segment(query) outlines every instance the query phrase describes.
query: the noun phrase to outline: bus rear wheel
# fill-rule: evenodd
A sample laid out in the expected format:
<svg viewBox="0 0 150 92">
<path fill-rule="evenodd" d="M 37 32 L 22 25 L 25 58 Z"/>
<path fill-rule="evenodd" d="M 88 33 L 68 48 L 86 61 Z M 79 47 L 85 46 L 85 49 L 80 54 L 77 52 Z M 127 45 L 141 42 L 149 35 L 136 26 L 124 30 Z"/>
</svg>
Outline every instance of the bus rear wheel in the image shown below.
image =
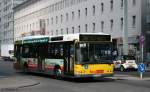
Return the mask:
<svg viewBox="0 0 150 92">
<path fill-rule="evenodd" d="M 26 62 L 25 62 L 23 66 L 23 72 L 26 73 L 28 72 L 28 66 Z"/>
<path fill-rule="evenodd" d="M 58 66 L 54 68 L 54 74 L 57 79 L 61 79 L 62 75 L 62 71 L 60 67 L 58 67 Z"/>
</svg>

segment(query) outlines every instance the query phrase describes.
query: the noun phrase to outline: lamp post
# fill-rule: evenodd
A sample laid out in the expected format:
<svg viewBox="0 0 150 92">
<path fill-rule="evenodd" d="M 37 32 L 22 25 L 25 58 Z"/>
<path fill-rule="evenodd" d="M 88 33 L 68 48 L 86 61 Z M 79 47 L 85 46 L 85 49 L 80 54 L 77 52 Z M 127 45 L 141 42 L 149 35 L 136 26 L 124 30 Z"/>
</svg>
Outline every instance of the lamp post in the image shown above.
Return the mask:
<svg viewBox="0 0 150 92">
<path fill-rule="evenodd" d="M 128 54 L 128 0 L 123 0 L 124 4 L 124 8 L 123 13 L 124 19 L 123 22 L 124 20 L 123 33 L 123 54 L 126 55 Z"/>
</svg>

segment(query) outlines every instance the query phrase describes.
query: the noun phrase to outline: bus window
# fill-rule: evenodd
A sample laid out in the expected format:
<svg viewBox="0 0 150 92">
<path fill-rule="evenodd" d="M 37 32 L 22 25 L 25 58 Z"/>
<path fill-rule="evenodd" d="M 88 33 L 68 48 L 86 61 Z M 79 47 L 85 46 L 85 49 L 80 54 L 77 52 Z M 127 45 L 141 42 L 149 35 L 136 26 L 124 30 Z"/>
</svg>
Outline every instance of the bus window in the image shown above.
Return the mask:
<svg viewBox="0 0 150 92">
<path fill-rule="evenodd" d="M 26 46 L 23 46 L 22 51 L 22 57 L 25 58 L 32 58 L 36 57 L 36 52 L 35 54 L 36 50 L 35 52 L 36 48 L 31 45 L 32 46 L 28 45 L 24 45 Z"/>
<path fill-rule="evenodd" d="M 76 56 L 77 62 L 82 63 L 106 63 L 111 62 L 111 49 L 110 44 L 97 44 L 89 43 L 91 44 L 87 43 L 83 43 L 78 46 L 80 47 L 76 49 L 76 54 L 77 54 Z"/>
</svg>

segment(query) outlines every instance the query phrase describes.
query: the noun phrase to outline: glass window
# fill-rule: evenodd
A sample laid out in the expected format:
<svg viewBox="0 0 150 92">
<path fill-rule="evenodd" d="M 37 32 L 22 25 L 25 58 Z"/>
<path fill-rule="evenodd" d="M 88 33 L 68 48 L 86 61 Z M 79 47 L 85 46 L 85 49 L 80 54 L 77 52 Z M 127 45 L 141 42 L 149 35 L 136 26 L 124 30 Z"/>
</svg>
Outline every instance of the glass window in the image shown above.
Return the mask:
<svg viewBox="0 0 150 92">
<path fill-rule="evenodd" d="M 136 16 L 132 16 L 132 21 L 133 19 L 132 24 L 132 26 L 135 27 L 136 23 Z"/>
<path fill-rule="evenodd" d="M 101 11 L 103 14 L 104 10 L 104 3 L 101 3 Z"/>
<path fill-rule="evenodd" d="M 74 33 L 74 27 L 72 27 L 72 33 Z"/>
<path fill-rule="evenodd" d="M 58 35 L 58 30 L 56 30 L 56 35 Z"/>
<path fill-rule="evenodd" d="M 80 34 L 80 26 L 78 26 L 78 31 Z"/>
<path fill-rule="evenodd" d="M 110 44 L 99 44 L 85 43 L 80 43 L 77 49 L 76 50 L 77 55 L 78 53 L 77 58 L 77 63 L 112 63 L 111 61 L 112 57 L 111 48 Z"/>
<path fill-rule="evenodd" d="M 89 31 L 88 30 L 88 26 L 89 25 L 85 24 L 85 32 Z"/>
<path fill-rule="evenodd" d="M 61 29 L 61 35 L 63 35 L 63 29 Z"/>
<path fill-rule="evenodd" d="M 74 15 L 75 17 L 74 12 L 74 10 L 72 13 L 72 20 L 74 20 Z"/>
<path fill-rule="evenodd" d="M 85 8 L 85 16 L 87 16 L 87 8 Z"/>
<path fill-rule="evenodd" d="M 95 14 L 96 8 L 95 10 L 95 5 L 93 5 L 93 15 L 95 15 Z"/>
<path fill-rule="evenodd" d="M 101 21 L 101 29 L 103 33 L 104 30 L 104 21 Z"/>
<path fill-rule="evenodd" d="M 61 15 L 61 24 L 63 21 L 63 15 Z"/>
<path fill-rule="evenodd" d="M 58 16 L 56 16 L 56 25 L 58 22 Z"/>
<path fill-rule="evenodd" d="M 67 22 L 69 20 L 69 16 L 67 12 L 66 14 L 66 20 Z"/>
<path fill-rule="evenodd" d="M 110 27 L 112 31 L 113 28 L 113 19 L 111 19 L 110 22 Z"/>
<path fill-rule="evenodd" d="M 52 29 L 51 32 L 52 37 L 54 34 Z"/>
<path fill-rule="evenodd" d="M 121 0 L 121 8 L 123 8 L 124 3 L 123 2 L 125 1 Z"/>
<path fill-rule="evenodd" d="M 68 34 L 69 33 L 68 30 L 70 29 L 66 28 L 66 33 Z"/>
<path fill-rule="evenodd" d="M 95 31 L 95 23 L 93 23 L 93 34 Z"/>
<path fill-rule="evenodd" d="M 80 10 L 78 10 L 78 17 L 80 20 Z"/>
<path fill-rule="evenodd" d="M 51 18 L 51 25 L 53 25 L 53 18 Z"/>
<path fill-rule="evenodd" d="M 123 29 L 123 18 L 121 18 L 121 24 L 120 22 L 121 26 L 121 29 Z"/>
<path fill-rule="evenodd" d="M 110 0 L 110 8 L 112 12 L 113 9 L 113 0 Z"/>
<path fill-rule="evenodd" d="M 135 5 L 136 5 L 136 0 L 132 0 L 132 4 Z"/>
</svg>

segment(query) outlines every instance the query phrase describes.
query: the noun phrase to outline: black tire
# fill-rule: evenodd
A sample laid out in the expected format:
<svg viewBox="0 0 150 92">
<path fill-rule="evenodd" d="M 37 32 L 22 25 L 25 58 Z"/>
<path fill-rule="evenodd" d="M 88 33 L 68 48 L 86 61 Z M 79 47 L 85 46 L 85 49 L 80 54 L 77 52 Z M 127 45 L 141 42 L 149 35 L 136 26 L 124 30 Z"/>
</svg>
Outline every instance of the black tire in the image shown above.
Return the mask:
<svg viewBox="0 0 150 92">
<path fill-rule="evenodd" d="M 62 77 L 62 71 L 60 67 L 61 66 L 55 66 L 54 70 L 54 74 L 57 79 L 61 79 Z"/>
<path fill-rule="evenodd" d="M 120 69 L 121 72 L 124 72 L 125 70 L 123 66 L 121 66 Z"/>
<path fill-rule="evenodd" d="M 28 73 L 28 66 L 26 62 L 25 62 L 23 66 L 23 71 L 24 73 Z"/>
</svg>

